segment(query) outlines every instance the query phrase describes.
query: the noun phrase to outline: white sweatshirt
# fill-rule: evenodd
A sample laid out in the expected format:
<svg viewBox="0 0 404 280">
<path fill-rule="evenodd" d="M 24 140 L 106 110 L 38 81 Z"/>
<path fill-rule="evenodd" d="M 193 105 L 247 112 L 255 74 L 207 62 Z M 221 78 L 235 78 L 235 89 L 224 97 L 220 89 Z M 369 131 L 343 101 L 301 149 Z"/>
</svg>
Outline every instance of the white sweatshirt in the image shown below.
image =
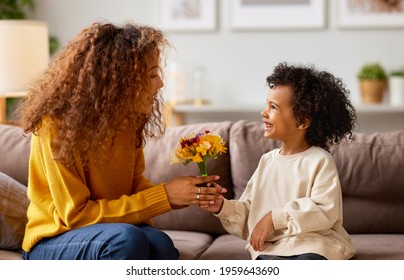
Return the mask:
<svg viewBox="0 0 404 280">
<path fill-rule="evenodd" d="M 276 149 L 265 154 L 261 158 L 257 168 L 248 183 L 244 192 L 239 200 L 225 200 L 221 212 L 216 215 L 220 220 L 227 231 L 248 241 L 255 226 L 265 214 L 272 210 L 273 223 L 276 231 L 265 243 L 264 250 L 259 252 L 254 250 L 249 241 L 246 247 L 254 260 L 260 254 L 271 255 L 288 256 L 306 253 L 315 253 L 330 259 L 349 259 L 356 253 L 348 234 L 342 226 L 343 217 L 342 198 L 340 183 L 335 163 L 331 155 L 326 151 L 317 147 L 312 147 L 305 151 L 297 154 L 284 156 L 280 154 L 280 149 Z"/>
</svg>

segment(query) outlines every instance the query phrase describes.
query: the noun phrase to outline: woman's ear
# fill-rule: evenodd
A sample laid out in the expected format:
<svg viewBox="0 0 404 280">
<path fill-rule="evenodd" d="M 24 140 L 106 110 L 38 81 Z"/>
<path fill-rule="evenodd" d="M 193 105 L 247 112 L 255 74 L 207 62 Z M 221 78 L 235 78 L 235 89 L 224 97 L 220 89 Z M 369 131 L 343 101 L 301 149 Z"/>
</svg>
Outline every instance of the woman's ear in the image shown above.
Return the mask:
<svg viewBox="0 0 404 280">
<path fill-rule="evenodd" d="M 306 129 L 311 125 L 311 118 L 307 117 L 304 117 L 303 121 L 298 124 L 298 128 L 301 129 L 305 130 Z"/>
</svg>

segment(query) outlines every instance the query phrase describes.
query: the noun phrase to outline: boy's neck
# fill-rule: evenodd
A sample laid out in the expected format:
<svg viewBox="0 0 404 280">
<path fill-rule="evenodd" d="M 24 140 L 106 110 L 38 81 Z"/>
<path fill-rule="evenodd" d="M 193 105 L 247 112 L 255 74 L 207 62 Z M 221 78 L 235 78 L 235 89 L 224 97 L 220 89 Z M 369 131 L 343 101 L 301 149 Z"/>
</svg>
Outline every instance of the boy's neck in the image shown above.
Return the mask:
<svg viewBox="0 0 404 280">
<path fill-rule="evenodd" d="M 306 151 L 308 149 L 312 146 L 307 143 L 308 142 L 302 142 L 290 144 L 283 142 L 282 143 L 282 144 L 280 152 L 281 155 L 291 155 Z"/>
</svg>

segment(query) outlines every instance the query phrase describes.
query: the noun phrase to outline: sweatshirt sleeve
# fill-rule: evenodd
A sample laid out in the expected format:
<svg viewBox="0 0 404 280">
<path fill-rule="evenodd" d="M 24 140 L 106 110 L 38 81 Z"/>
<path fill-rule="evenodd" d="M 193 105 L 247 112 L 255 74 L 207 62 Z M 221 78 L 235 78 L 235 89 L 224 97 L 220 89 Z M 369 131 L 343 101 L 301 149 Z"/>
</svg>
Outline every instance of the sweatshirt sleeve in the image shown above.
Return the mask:
<svg viewBox="0 0 404 280">
<path fill-rule="evenodd" d="M 247 184 L 246 188 L 239 200 L 229 200 L 225 199 L 221 210 L 216 216 L 220 219 L 222 224 L 226 231 L 239 237 L 245 240 L 249 237 L 248 223 L 249 213 L 251 202 L 251 192 L 252 186 L 253 176 Z"/>
<path fill-rule="evenodd" d="M 342 202 L 339 178 L 333 161 L 328 161 L 318 172 L 311 188 L 311 192 L 308 196 L 300 198 L 287 202 L 283 208 L 273 209 L 272 213 L 273 223 L 276 230 L 281 230 L 288 235 L 294 235 L 304 233 L 329 229 L 342 217 L 340 212 L 342 208 Z"/>
<path fill-rule="evenodd" d="M 36 136 L 32 137 L 32 146 L 30 166 L 30 183 L 34 186 L 35 190 L 29 192 L 31 198 L 39 209 L 45 210 L 55 223 L 67 228 L 75 228 L 96 223 L 119 222 L 137 224 L 146 222 L 153 217 L 168 211 L 171 209 L 166 194 L 165 189 L 163 184 L 155 185 L 145 179 L 139 174 L 143 174 L 144 166 L 144 162 L 139 164 L 140 170 L 134 177 L 134 183 L 139 184 L 139 190 L 135 193 L 121 196 L 115 199 L 92 199 L 90 191 L 83 179 L 84 175 L 80 169 L 75 167 L 69 168 L 59 161 L 55 160 L 51 146 L 50 134 L 42 132 L 40 137 Z"/>
</svg>

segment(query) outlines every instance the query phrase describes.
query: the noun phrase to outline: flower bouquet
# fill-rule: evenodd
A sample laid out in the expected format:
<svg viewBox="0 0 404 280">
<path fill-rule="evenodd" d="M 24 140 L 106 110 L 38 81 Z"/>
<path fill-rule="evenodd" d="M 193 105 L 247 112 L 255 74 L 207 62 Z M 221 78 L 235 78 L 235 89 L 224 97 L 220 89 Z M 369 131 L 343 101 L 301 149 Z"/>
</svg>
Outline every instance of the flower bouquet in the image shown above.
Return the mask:
<svg viewBox="0 0 404 280">
<path fill-rule="evenodd" d="M 194 133 L 188 136 L 182 137 L 180 140 L 177 148 L 171 157 L 171 163 L 181 163 L 187 165 L 191 162 L 195 162 L 198 166 L 202 176 L 207 176 L 206 162 L 208 158 L 216 159 L 218 154 L 226 153 L 227 149 L 223 140 L 222 137 L 216 134 L 212 134 L 209 130 L 204 130 L 206 131 L 196 134 Z"/>
</svg>

